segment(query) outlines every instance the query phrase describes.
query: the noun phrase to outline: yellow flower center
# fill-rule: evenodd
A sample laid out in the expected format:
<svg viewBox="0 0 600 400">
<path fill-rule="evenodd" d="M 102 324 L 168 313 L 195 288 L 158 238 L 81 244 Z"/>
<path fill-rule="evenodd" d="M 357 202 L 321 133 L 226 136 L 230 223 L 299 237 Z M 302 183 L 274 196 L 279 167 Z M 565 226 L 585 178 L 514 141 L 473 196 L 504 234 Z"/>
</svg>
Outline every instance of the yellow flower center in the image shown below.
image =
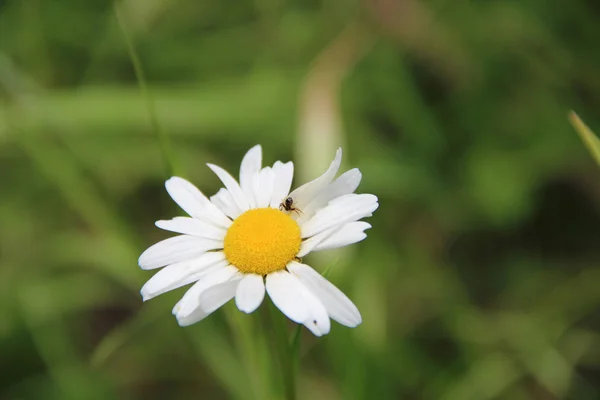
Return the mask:
<svg viewBox="0 0 600 400">
<path fill-rule="evenodd" d="M 294 259 L 300 248 L 301 240 L 299 225 L 288 215 L 280 210 L 271 208 L 250 209 L 237 218 L 229 228 L 224 240 L 224 252 L 228 261 L 242 272 L 264 275 L 285 268 L 288 262 Z"/>
</svg>

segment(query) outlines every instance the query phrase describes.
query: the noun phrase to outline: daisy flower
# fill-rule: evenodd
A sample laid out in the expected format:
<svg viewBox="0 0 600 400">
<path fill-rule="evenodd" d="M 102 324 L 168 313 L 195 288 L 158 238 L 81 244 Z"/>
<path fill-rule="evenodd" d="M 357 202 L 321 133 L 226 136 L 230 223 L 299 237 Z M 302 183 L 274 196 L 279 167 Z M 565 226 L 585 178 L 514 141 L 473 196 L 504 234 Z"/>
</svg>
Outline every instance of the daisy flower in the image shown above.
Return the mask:
<svg viewBox="0 0 600 400">
<path fill-rule="evenodd" d="M 275 162 L 272 167 L 262 168 L 262 149 L 258 144 L 247 152 L 241 163 L 239 183 L 225 170 L 215 165 L 207 164 L 226 186 L 209 199 L 191 183 L 179 177 L 173 177 L 166 181 L 166 190 L 172 198 L 190 217 L 177 217 L 156 222 L 156 227 L 181 234 L 152 245 L 139 258 L 140 268 L 147 270 L 161 268 L 140 290 L 144 301 L 174 289 L 194 283 L 172 310 L 181 326 L 191 325 L 203 319 L 233 298 L 239 310 L 251 314 L 263 301 L 266 291 L 277 308 L 291 320 L 304 325 L 317 337 L 330 332 L 330 318 L 348 327 L 354 327 L 363 322 L 358 309 L 341 291 L 308 265 L 302 263 L 301 258 L 311 252 L 341 247 L 364 240 L 370 224 L 358 220 L 372 215 L 378 206 L 377 197 L 371 194 L 354 194 L 362 177 L 358 169 L 352 169 L 335 178 L 341 162 L 342 150 L 338 149 L 335 158 L 324 174 L 290 192 L 293 175 L 293 162 Z"/>
</svg>

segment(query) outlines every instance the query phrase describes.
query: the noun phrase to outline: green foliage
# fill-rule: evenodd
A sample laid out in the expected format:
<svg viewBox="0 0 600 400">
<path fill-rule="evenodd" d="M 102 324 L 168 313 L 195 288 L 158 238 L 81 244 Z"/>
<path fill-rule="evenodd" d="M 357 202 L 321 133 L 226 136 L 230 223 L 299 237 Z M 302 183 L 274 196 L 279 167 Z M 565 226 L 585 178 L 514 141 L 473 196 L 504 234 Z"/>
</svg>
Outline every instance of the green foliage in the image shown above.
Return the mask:
<svg viewBox="0 0 600 400">
<path fill-rule="evenodd" d="M 142 97 L 128 48 L 111 2 L 103 0 L 20 1 L 0 0 L 0 163 L 3 188 L 0 207 L 0 399 L 117 399 L 212 398 L 259 399 L 282 398 L 284 379 L 275 354 L 276 340 L 265 327 L 267 303 L 253 316 L 236 312 L 231 304 L 195 326 L 180 329 L 169 312 L 183 289 L 142 304 L 138 291 L 151 274 L 137 268 L 137 257 L 147 246 L 168 236 L 153 226 L 153 221 L 179 214 L 163 187 L 167 167 L 153 118 L 170 140 L 180 173 L 211 195 L 220 185 L 204 164 L 212 161 L 235 173 L 244 151 L 256 143 L 263 144 L 266 161 L 309 158 L 321 149 L 303 147 L 298 135 L 303 119 L 299 99 L 324 111 L 321 100 L 333 99 L 340 112 L 346 165 L 362 169 L 361 191 L 379 195 L 380 204 L 367 239 L 341 254 L 328 277 L 354 300 L 363 315 L 364 324 L 353 330 L 333 324 L 331 334 L 318 340 L 302 329 L 301 346 L 288 325 L 295 351 L 301 356 L 298 399 L 595 399 L 600 397 L 600 251 L 600 174 L 564 117 L 575 108 L 593 128 L 600 126 L 599 8 L 592 1 L 576 0 L 561 8 L 544 2 L 490 1 L 243 1 L 239 2 L 135 0 L 121 1 L 122 21 L 138 54 L 149 89 Z M 598 141 L 578 118 L 571 120 L 593 154 Z M 321 68 L 328 72 L 313 92 L 307 91 L 305 78 Z M 322 272 L 331 260 L 314 256 L 305 260 Z M 355 27 L 356 36 L 343 36 L 347 26 Z M 343 69 L 340 91 L 333 83 Z M 326 58 L 320 54 L 340 42 Z"/>
</svg>

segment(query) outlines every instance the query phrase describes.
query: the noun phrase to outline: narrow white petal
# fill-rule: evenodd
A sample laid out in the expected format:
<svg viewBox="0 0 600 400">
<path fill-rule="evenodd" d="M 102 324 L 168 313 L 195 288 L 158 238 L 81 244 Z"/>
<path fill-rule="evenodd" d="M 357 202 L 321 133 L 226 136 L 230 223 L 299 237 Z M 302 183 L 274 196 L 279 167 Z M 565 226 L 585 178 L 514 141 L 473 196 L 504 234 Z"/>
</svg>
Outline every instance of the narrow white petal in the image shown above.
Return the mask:
<svg viewBox="0 0 600 400">
<path fill-rule="evenodd" d="M 274 180 L 273 187 L 273 191 L 270 203 L 270 207 L 274 208 L 278 208 L 279 206 L 289 194 L 293 178 L 294 167 L 292 162 L 282 163 L 280 161 L 276 161 L 273 166 Z"/>
<path fill-rule="evenodd" d="M 190 216 L 211 222 L 220 227 L 227 228 L 231 225 L 231 221 L 215 206 L 203 195 L 201 191 L 188 181 L 179 177 L 172 177 L 164 183 L 167 191 L 174 201 Z"/>
<path fill-rule="evenodd" d="M 254 201 L 253 205 L 254 207 L 252 208 L 256 208 L 260 184 L 260 171 L 258 171 L 253 174 L 251 181 L 251 186 L 249 190 L 252 192 L 253 199 Z"/>
<path fill-rule="evenodd" d="M 317 194 L 332 181 L 336 174 L 341 163 L 342 153 L 342 149 L 339 148 L 334 159 L 325 173 L 319 177 L 303 185 L 296 189 L 288 195 L 293 199 L 295 204 L 301 209 L 310 203 Z"/>
<path fill-rule="evenodd" d="M 166 230 L 187 235 L 198 236 L 210 239 L 219 240 L 223 240 L 226 234 L 226 230 L 220 227 L 214 225 L 194 218 L 184 217 L 176 217 L 170 220 L 164 220 L 156 221 L 155 225 L 160 228 Z"/>
<path fill-rule="evenodd" d="M 260 171 L 258 183 L 259 182 L 257 193 L 255 193 L 256 197 L 256 208 L 264 208 L 268 207 L 273 193 L 274 175 L 273 171 L 271 167 L 265 167 Z"/>
<path fill-rule="evenodd" d="M 179 235 L 159 242 L 149 248 L 141 254 L 138 261 L 139 265 L 142 269 L 152 269 L 164 266 L 170 264 L 194 258 L 210 250 L 223 249 L 223 241 L 220 241 L 193 236 L 183 235 Z"/>
<path fill-rule="evenodd" d="M 197 308 L 187 316 L 177 316 L 178 323 L 182 326 L 188 326 L 198 322 L 205 318 L 221 307 L 235 296 L 236 290 L 240 282 L 239 276 L 235 276 L 229 280 L 220 284 L 218 284 L 207 289 L 199 296 Z"/>
<path fill-rule="evenodd" d="M 248 151 L 242 160 L 240 167 L 240 186 L 246 197 L 251 208 L 256 208 L 256 200 L 254 195 L 253 184 L 254 177 L 259 173 L 262 163 L 262 149 L 260 145 L 256 145 Z"/>
<path fill-rule="evenodd" d="M 217 191 L 217 193 L 210 197 L 210 202 L 212 203 L 221 210 L 222 210 L 224 214 L 230 218 L 232 217 L 228 214 L 232 214 L 232 210 L 230 208 L 233 203 L 233 200 L 225 188 L 222 188 Z M 234 207 L 237 209 L 237 206 Z"/>
<path fill-rule="evenodd" d="M 316 246 L 312 251 L 320 251 L 342 247 L 359 242 L 365 239 L 367 235 L 364 231 L 372 227 L 369 223 L 362 221 L 354 222 L 348 223 L 343 226 Z"/>
<path fill-rule="evenodd" d="M 325 207 L 321 209 L 309 220 L 301 225 L 302 238 L 310 237 L 326 230 L 330 228 L 358 220 L 365 217 L 371 216 L 373 211 L 375 211 L 378 207 L 377 197 L 371 194 L 348 194 L 333 200 Z"/>
<path fill-rule="evenodd" d="M 262 276 L 254 274 L 247 274 L 242 279 L 237 289 L 235 296 L 235 301 L 238 309 L 246 313 L 251 313 L 257 309 L 263 301 L 265 293 L 265 286 Z"/>
<path fill-rule="evenodd" d="M 299 257 L 303 257 L 313 251 L 315 247 L 332 235 L 337 231 L 343 227 L 344 226 L 335 226 L 325 230 L 313 236 L 302 241 L 299 252 L 296 256 Z"/>
<path fill-rule="evenodd" d="M 228 263 L 224 256 L 223 252 L 208 252 L 196 258 L 169 265 L 163 268 L 148 280 L 141 290 L 141 294 L 144 302 L 159 295 L 196 281 L 200 279 L 203 274 L 209 273 L 215 269 L 227 267 Z"/>
<path fill-rule="evenodd" d="M 331 186 L 334 186 L 330 189 L 333 193 L 332 198 L 347 194 L 353 193 L 358 187 L 362 179 L 362 174 L 358 168 L 354 168 L 347 171 L 334 180 Z"/>
<path fill-rule="evenodd" d="M 226 282 L 212 287 L 202 293 L 199 300 L 200 307 L 204 313 L 209 314 L 213 312 L 235 296 L 237 289 L 241 280 L 241 276 L 237 275 L 233 277 L 233 278 Z"/>
<path fill-rule="evenodd" d="M 192 184 L 183 178 L 177 177 L 172 177 L 164 183 L 167 191 L 174 201 L 187 213 L 191 216 L 196 216 L 201 214 L 205 203 L 204 199 L 205 199 L 204 195 Z"/>
<path fill-rule="evenodd" d="M 353 193 L 357 188 L 361 181 L 362 175 L 358 169 L 354 168 L 342 174 L 330 184 L 325 187 L 302 209 L 302 213 L 298 216 L 297 221 L 300 224 L 304 222 L 314 215 L 316 211 L 325 206 L 332 200 L 344 195 Z"/>
<path fill-rule="evenodd" d="M 194 312 L 200 305 L 199 301 L 201 294 L 209 288 L 228 281 L 237 276 L 239 273 L 236 267 L 229 265 L 222 268 L 215 269 L 204 275 L 185 293 L 181 300 L 177 303 L 173 309 L 173 312 L 179 321 L 184 319 Z"/>
<path fill-rule="evenodd" d="M 313 269 L 307 265 L 295 262 L 291 262 L 287 267 L 289 271 L 299 279 L 320 301 L 324 306 L 329 316 L 336 321 L 343 325 L 350 327 L 354 327 L 360 324 L 362 320 L 359 310 L 348 297 L 335 286 Z"/>
<path fill-rule="evenodd" d="M 266 282 L 266 289 L 273 302 L 280 310 L 285 315 L 290 319 L 295 322 L 304 324 L 311 332 L 317 336 L 321 336 L 328 333 L 330 329 L 330 321 L 326 310 L 323 305 L 301 282 L 297 277 L 285 271 L 278 271 L 267 275 Z"/>
<path fill-rule="evenodd" d="M 207 164 L 210 169 L 216 174 L 223 183 L 228 190 L 233 199 L 235 203 L 240 209 L 240 210 L 245 211 L 249 209 L 249 205 L 247 200 L 239 185 L 233 177 L 226 171 L 220 167 L 213 164 Z"/>
<path fill-rule="evenodd" d="M 328 229 L 303 241 L 301 245 L 300 250 L 296 257 L 303 257 L 309 253 L 315 251 L 337 248 L 356 243 L 362 240 L 367 236 L 363 231 L 372 227 L 369 223 L 362 221 L 357 222 L 353 222 L 340 226 L 336 226 Z"/>
<path fill-rule="evenodd" d="M 233 198 L 227 189 L 221 188 L 215 195 L 211 196 L 210 201 L 218 207 L 229 217 L 233 219 L 237 218 L 242 212 L 242 211 L 235 202 Z"/>
</svg>

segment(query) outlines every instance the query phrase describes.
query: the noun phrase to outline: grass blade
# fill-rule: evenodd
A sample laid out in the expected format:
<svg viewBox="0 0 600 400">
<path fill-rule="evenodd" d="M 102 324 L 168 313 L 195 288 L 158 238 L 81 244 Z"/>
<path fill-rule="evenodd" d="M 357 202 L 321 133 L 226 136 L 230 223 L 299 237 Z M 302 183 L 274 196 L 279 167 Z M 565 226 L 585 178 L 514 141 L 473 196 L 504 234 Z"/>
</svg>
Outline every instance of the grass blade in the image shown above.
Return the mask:
<svg viewBox="0 0 600 400">
<path fill-rule="evenodd" d="M 597 163 L 600 165 L 600 140 L 579 117 L 573 110 L 569 114 L 569 119 L 572 125 L 577 132 L 588 149 Z"/>
</svg>

